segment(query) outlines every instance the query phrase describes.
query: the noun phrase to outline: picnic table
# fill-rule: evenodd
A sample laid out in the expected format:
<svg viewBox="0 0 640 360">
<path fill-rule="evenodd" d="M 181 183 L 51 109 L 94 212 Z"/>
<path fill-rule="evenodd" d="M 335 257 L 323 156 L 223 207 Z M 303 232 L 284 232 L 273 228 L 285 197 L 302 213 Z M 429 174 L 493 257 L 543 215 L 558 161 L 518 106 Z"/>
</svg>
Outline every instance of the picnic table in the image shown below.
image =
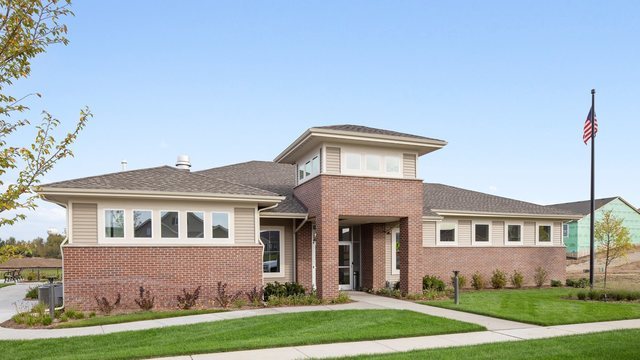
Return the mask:
<svg viewBox="0 0 640 360">
<path fill-rule="evenodd" d="M 8 270 L 4 272 L 4 281 L 5 283 L 10 282 L 16 282 L 16 283 L 20 280 L 22 280 L 21 273 L 21 269 L 11 269 L 13 270 Z"/>
</svg>

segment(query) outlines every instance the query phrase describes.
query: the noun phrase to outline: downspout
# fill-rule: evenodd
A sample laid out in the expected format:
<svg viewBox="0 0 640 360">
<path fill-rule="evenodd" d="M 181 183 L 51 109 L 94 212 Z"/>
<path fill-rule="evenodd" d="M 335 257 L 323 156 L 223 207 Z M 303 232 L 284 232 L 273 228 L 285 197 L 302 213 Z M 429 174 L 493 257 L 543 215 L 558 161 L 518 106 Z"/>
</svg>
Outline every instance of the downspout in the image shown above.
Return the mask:
<svg viewBox="0 0 640 360">
<path fill-rule="evenodd" d="M 258 209 L 258 221 L 260 218 L 259 214 L 263 211 L 272 209 L 277 207 L 280 204 L 276 204 L 274 205 L 260 209 Z M 259 236 L 258 239 L 258 240 L 262 248 L 262 254 L 264 254 L 264 244 L 261 240 Z M 264 271 L 262 276 L 263 278 L 263 285 L 264 283 Z M 258 228 L 259 226 L 261 224 L 258 224 Z M 259 231 L 259 228 L 258 229 Z"/>
<path fill-rule="evenodd" d="M 68 243 L 69 238 L 68 234 L 69 228 L 69 224 L 68 222 L 65 237 L 61 243 L 59 247 L 60 249 L 61 258 L 62 262 L 62 279 L 64 279 L 64 257 L 63 246 Z M 64 288 L 64 281 L 62 281 L 63 285 L 63 289 L 62 304 L 60 307 L 55 307 L 55 310 L 60 310 L 64 309 L 65 305 Z M 67 209 L 67 222 L 69 221 L 68 216 L 68 209 L 66 205 L 57 201 L 52 201 L 54 200 L 47 199 L 47 200 L 56 204 L 66 209 Z"/>
</svg>

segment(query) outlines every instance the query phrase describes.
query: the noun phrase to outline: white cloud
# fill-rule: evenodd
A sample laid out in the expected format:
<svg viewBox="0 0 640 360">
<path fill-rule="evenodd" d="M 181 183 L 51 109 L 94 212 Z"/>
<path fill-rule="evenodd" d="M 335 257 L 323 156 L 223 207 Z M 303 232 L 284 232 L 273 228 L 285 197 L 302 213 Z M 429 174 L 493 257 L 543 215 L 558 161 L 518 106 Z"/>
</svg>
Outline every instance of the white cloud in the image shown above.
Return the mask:
<svg viewBox="0 0 640 360">
<path fill-rule="evenodd" d="M 38 200 L 37 207 L 34 211 L 24 211 L 20 212 L 27 216 L 26 220 L 19 221 L 13 225 L 7 225 L 0 227 L 0 238 L 5 239 L 12 236 L 19 240 L 31 240 L 37 237 L 41 237 L 45 238 L 47 235 L 47 229 L 51 228 L 55 228 L 62 232 L 66 229 L 66 209 L 54 204 Z M 7 211 L 2 214 L 3 217 L 9 217 L 16 214 L 16 211 Z"/>
</svg>

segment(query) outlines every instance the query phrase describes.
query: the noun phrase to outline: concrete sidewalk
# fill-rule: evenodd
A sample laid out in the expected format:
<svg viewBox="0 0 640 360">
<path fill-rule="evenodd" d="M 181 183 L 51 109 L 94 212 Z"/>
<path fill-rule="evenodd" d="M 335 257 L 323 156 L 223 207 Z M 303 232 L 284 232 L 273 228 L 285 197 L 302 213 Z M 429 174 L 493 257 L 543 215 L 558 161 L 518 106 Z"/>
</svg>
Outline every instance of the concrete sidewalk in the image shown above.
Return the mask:
<svg viewBox="0 0 640 360">
<path fill-rule="evenodd" d="M 388 353 L 483 344 L 501 342 L 529 340 L 624 329 L 640 329 L 640 319 L 544 327 L 536 326 L 524 328 L 429 336 L 369 341 L 352 342 L 275 348 L 233 352 L 159 358 L 163 360 L 238 360 L 242 359 L 281 360 L 301 359 L 383 354 Z"/>
</svg>

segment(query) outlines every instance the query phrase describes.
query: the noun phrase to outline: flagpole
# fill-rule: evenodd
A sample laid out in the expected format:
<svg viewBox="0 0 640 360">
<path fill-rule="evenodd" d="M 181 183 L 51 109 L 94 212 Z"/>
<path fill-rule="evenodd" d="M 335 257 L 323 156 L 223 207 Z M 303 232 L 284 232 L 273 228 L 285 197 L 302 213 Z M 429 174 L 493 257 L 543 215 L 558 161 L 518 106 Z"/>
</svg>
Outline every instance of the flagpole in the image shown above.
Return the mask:
<svg viewBox="0 0 640 360">
<path fill-rule="evenodd" d="M 595 151 L 595 89 L 591 89 L 592 101 L 592 105 L 590 115 L 591 119 L 591 187 L 590 208 L 591 212 L 590 219 L 590 262 L 589 266 L 590 282 L 590 288 L 594 289 L 594 273 L 595 251 L 594 231 L 595 223 Z"/>
</svg>

